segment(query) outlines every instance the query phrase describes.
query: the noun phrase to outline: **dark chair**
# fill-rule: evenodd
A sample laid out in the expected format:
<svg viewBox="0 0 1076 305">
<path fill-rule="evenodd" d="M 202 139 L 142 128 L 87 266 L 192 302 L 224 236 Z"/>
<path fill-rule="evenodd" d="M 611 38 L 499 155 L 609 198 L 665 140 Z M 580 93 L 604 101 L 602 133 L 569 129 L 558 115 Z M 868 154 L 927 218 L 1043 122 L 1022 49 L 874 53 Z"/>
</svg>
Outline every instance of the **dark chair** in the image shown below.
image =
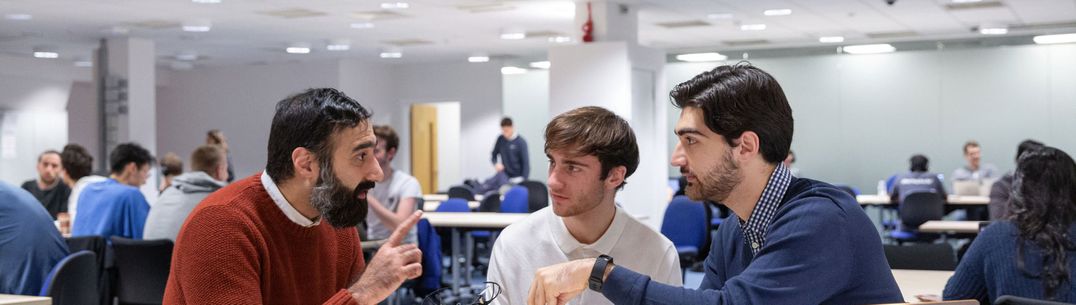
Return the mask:
<svg viewBox="0 0 1076 305">
<path fill-rule="evenodd" d="M 96 262 L 96 255 L 90 251 L 83 250 L 74 253 L 66 257 L 54 266 L 48 275 L 40 292 L 41 296 L 51 297 L 53 305 L 80 304 L 96 303 L 100 298 L 97 290 L 98 274 Z"/>
<path fill-rule="evenodd" d="M 945 204 L 944 199 L 939 194 L 932 192 L 920 192 L 909 194 L 899 205 L 899 213 L 901 222 L 903 227 L 890 233 L 890 236 L 899 243 L 906 242 L 927 242 L 932 241 L 938 238 L 938 234 L 924 234 L 918 232 L 918 227 L 927 221 L 934 220 L 941 220 L 944 215 Z"/>
<path fill-rule="evenodd" d="M 940 244 L 919 244 L 902 246 L 892 245 L 883 245 L 886 257 L 891 269 L 933 270 L 951 271 L 955 270 L 957 263 L 954 250 L 949 244 L 942 243 Z"/>
<path fill-rule="evenodd" d="M 549 205 L 549 200 L 548 191 L 545 184 L 537 181 L 524 181 L 518 185 L 526 187 L 528 191 L 528 210 L 532 213 L 541 209 Z"/>
<path fill-rule="evenodd" d="M 681 267 L 684 271 L 696 262 L 700 256 L 700 250 L 703 246 L 706 239 L 706 235 L 709 234 L 705 217 L 705 206 L 699 202 L 692 201 L 685 196 L 676 196 L 670 203 L 665 212 L 660 232 L 672 241 L 679 255 Z"/>
<path fill-rule="evenodd" d="M 997 298 L 994 302 L 995 305 L 1072 305 L 1074 304 L 1061 302 L 1043 300 L 1020 297 L 1009 295 L 1004 295 Z"/>
<path fill-rule="evenodd" d="M 456 198 L 463 199 L 467 201 L 474 201 L 475 194 L 473 190 L 469 186 L 461 185 L 456 185 L 458 186 L 453 186 L 449 188 L 448 193 L 448 198 Z"/>
<path fill-rule="evenodd" d="M 506 192 L 505 197 L 501 205 L 500 212 L 509 213 L 528 213 L 530 206 L 529 204 L 530 200 L 529 195 L 530 191 L 526 187 L 520 186 L 514 186 Z"/>
<path fill-rule="evenodd" d="M 501 208 L 501 198 L 500 194 L 496 191 L 489 191 L 484 194 L 482 199 L 478 208 L 478 212 L 499 212 Z"/>
<path fill-rule="evenodd" d="M 167 239 L 157 240 L 135 240 L 113 236 L 111 239 L 116 258 L 116 265 L 118 273 L 116 291 L 120 304 L 162 304 L 169 271 L 173 249 L 173 242 Z"/>
<path fill-rule="evenodd" d="M 113 265 L 112 250 L 105 239 L 100 236 L 79 236 L 65 239 L 71 253 L 86 250 L 95 254 L 95 267 L 98 278 L 96 282 L 97 288 L 98 302 L 86 302 L 87 304 L 112 305 L 112 284 L 114 281 L 115 269 Z"/>
</svg>

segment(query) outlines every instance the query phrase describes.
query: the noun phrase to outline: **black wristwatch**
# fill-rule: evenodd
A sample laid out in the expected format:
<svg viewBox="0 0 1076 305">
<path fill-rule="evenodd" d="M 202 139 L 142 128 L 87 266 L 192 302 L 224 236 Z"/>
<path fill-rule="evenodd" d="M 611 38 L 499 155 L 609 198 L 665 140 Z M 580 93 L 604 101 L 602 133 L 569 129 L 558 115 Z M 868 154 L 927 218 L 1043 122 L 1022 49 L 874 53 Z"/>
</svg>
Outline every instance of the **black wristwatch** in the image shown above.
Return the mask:
<svg viewBox="0 0 1076 305">
<path fill-rule="evenodd" d="M 597 257 L 593 268 L 590 276 L 588 280 L 589 288 L 597 292 L 601 292 L 603 284 L 603 279 L 605 270 L 609 264 L 613 264 L 613 258 L 604 254 Z"/>
</svg>

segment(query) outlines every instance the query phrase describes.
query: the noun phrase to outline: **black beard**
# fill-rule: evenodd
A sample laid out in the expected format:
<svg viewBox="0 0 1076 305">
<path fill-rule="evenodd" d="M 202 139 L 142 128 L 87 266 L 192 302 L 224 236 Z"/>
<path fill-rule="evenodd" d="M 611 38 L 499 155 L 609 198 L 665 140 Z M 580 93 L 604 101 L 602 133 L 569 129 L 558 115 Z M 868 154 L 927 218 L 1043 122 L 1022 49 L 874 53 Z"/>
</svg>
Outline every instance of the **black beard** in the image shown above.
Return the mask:
<svg viewBox="0 0 1076 305">
<path fill-rule="evenodd" d="M 340 183 L 339 179 L 333 174 L 331 164 L 323 164 L 321 176 L 311 195 L 311 205 L 319 211 L 322 218 L 334 227 L 339 228 L 355 227 L 366 218 L 368 211 L 368 202 L 365 198 L 359 199 L 359 193 L 367 192 L 375 186 L 373 181 L 364 181 L 360 183 L 353 189 L 349 189 Z"/>
</svg>

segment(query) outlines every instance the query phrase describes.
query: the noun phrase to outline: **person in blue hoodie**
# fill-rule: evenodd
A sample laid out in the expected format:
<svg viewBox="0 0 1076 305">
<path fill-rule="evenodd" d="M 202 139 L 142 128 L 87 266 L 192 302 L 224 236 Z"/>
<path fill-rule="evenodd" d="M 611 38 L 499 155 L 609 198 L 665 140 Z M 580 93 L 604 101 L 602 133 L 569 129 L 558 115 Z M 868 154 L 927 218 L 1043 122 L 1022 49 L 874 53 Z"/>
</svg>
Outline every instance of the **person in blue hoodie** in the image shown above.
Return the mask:
<svg viewBox="0 0 1076 305">
<path fill-rule="evenodd" d="M 109 179 L 88 186 L 82 191 L 77 204 L 78 217 L 72 225 L 72 236 L 101 236 L 108 240 L 112 235 L 133 239 L 142 239 L 144 227 L 150 208 L 139 187 L 146 183 L 154 158 L 147 150 L 134 143 L 123 143 L 114 148 L 110 155 L 111 172 Z"/>
<path fill-rule="evenodd" d="M 819 181 L 793 177 L 781 162 L 787 157 L 793 134 L 793 119 L 790 106 L 779 84 L 770 74 L 748 64 L 717 66 L 677 86 L 671 93 L 672 101 L 683 110 L 675 128 L 679 143 L 672 154 L 672 165 L 679 167 L 688 180 L 686 194 L 693 200 L 704 200 L 726 206 L 733 212 L 719 228 L 704 264 L 705 275 L 698 290 L 663 284 L 617 264 L 614 257 L 603 256 L 572 261 L 539 269 L 529 292 L 529 304 L 564 304 L 588 288 L 599 292 L 615 304 L 862 304 L 899 303 L 904 301 L 884 255 L 880 238 L 871 222 L 853 197 L 835 186 Z"/>
<path fill-rule="evenodd" d="M 68 255 L 68 246 L 55 226 L 49 212 L 28 192 L 0 180 L 0 294 L 38 295 L 45 279 L 55 264 Z"/>
</svg>

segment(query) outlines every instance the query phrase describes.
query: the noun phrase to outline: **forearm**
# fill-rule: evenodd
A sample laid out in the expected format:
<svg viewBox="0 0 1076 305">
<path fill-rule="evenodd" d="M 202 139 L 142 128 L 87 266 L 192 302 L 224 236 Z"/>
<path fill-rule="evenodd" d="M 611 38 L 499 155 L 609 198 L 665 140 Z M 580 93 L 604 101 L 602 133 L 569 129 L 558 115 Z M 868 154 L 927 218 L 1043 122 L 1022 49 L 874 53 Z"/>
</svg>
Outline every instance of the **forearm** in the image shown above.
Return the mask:
<svg viewBox="0 0 1076 305">
<path fill-rule="evenodd" d="M 614 268 L 608 269 L 605 282 L 602 289 L 602 294 L 613 303 L 618 305 L 637 304 L 725 304 L 724 292 L 717 290 L 695 290 L 667 285 L 651 280 L 648 276 L 640 274 L 619 266 Z"/>
</svg>

